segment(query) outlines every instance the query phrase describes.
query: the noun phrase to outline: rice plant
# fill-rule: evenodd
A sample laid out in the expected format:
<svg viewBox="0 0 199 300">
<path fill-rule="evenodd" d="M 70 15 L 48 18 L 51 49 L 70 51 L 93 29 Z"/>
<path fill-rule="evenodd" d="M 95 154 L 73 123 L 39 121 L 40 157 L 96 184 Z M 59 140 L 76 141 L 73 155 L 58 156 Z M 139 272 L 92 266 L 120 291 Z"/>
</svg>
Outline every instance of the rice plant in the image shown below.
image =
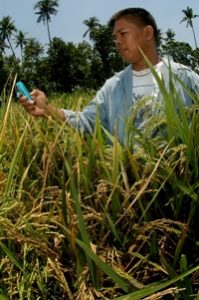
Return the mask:
<svg viewBox="0 0 199 300">
<path fill-rule="evenodd" d="M 139 102 L 132 112 L 129 128 L 129 142 L 125 147 L 119 144 L 116 136 L 112 136 L 97 124 L 93 136 L 84 136 L 71 128 L 52 120 L 35 119 L 27 115 L 14 100 L 13 89 L 0 110 L 1 121 L 0 126 L 0 283 L 0 299 L 35 299 L 67 299 L 71 300 L 106 299 L 197 299 L 199 280 L 198 193 L 198 151 L 199 147 L 198 128 L 198 106 L 196 102 L 191 108 L 183 108 L 177 98 L 178 115 L 171 101 L 176 96 L 175 88 L 170 96 L 165 90 L 163 83 L 157 78 L 162 89 L 166 113 L 150 116 L 143 131 L 136 130 L 132 125 L 137 111 L 144 109 L 147 99 Z M 80 110 L 91 98 L 91 94 L 75 93 L 71 95 L 62 95 L 51 99 L 57 106 Z M 107 144 L 107 139 L 112 140 L 111 144 Z"/>
</svg>

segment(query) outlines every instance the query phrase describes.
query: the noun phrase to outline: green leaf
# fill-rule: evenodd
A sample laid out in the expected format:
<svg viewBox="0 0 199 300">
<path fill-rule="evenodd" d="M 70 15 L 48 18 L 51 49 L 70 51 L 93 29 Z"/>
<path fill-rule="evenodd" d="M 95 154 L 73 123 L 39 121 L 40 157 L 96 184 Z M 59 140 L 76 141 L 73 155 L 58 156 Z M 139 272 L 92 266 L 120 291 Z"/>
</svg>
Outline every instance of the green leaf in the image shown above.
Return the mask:
<svg viewBox="0 0 199 300">
<path fill-rule="evenodd" d="M 0 294 L 0 300 L 9 300 L 9 298 L 7 296 Z"/>
<path fill-rule="evenodd" d="M 76 239 L 77 244 L 83 249 L 101 270 L 105 273 L 120 287 L 126 292 L 128 292 L 129 288 L 128 284 L 123 280 L 122 279 L 111 267 L 104 262 L 88 247 L 83 242 L 78 239 Z"/>
<path fill-rule="evenodd" d="M 174 278 L 162 283 L 155 283 L 151 285 L 151 284 L 147 286 L 141 290 L 116 298 L 114 299 L 117 300 L 139 300 L 143 298 L 153 294 L 171 285 L 180 280 L 181 280 L 192 273 L 197 272 L 195 271 L 199 270 L 199 266 L 197 266 L 188 271 L 183 274 L 179 275 Z"/>
<path fill-rule="evenodd" d="M 23 270 L 23 269 L 19 262 L 10 250 L 11 249 L 7 248 L 0 240 L 0 246 L 2 249 L 11 260 L 22 272 Z"/>
<path fill-rule="evenodd" d="M 9 173 L 7 178 L 7 182 L 5 190 L 6 197 L 8 197 L 8 196 L 11 191 L 13 182 L 12 181 L 14 174 L 17 162 L 18 162 L 19 157 L 21 154 L 22 143 L 24 136 L 26 132 L 27 126 L 26 127 L 21 137 L 14 154 L 12 161 L 10 165 L 10 168 Z"/>
</svg>

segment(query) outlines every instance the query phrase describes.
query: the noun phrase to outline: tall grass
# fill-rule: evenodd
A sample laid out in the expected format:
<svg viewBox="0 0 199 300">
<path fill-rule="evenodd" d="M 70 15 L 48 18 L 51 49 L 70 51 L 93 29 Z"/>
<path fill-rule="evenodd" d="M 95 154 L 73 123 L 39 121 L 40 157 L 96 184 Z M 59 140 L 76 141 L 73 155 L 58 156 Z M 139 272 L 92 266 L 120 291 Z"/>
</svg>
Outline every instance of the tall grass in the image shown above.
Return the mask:
<svg viewBox="0 0 199 300">
<path fill-rule="evenodd" d="M 175 87 L 169 95 L 162 82 L 156 77 L 163 92 L 166 113 L 150 117 L 143 131 L 130 130 L 129 144 L 122 148 L 116 138 L 100 128 L 98 122 L 93 136 L 83 136 L 71 128 L 51 120 L 35 119 L 27 115 L 17 103 L 10 101 L 14 98 L 12 92 L 1 108 L 0 145 L 0 299 L 80 299 L 197 299 L 199 266 L 198 255 L 199 246 L 198 237 L 198 151 L 199 147 L 197 102 L 193 107 L 184 109 L 176 97 L 178 108 L 178 115 L 172 102 L 176 96 Z M 76 93 L 72 95 L 61 96 L 50 100 L 58 106 L 64 106 L 73 109 L 82 108 L 91 98 L 90 94 Z M 143 109 L 146 103 L 141 101 L 132 113 L 132 120 L 135 116 L 135 111 Z M 153 134 L 157 129 L 153 124 L 158 124 L 161 129 L 160 134 Z M 106 143 L 107 138 L 113 140 L 111 145 Z"/>
</svg>

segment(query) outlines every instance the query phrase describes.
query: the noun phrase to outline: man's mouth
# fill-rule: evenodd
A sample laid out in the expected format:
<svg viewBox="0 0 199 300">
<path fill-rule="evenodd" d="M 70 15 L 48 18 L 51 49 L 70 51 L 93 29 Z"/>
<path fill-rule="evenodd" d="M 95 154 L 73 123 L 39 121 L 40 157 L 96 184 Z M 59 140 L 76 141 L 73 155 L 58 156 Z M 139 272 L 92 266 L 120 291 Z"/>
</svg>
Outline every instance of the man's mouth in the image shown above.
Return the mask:
<svg viewBox="0 0 199 300">
<path fill-rule="evenodd" d="M 120 49 L 122 48 L 118 49 L 118 52 L 122 54 L 123 53 L 128 49 L 124 48 Z"/>
</svg>

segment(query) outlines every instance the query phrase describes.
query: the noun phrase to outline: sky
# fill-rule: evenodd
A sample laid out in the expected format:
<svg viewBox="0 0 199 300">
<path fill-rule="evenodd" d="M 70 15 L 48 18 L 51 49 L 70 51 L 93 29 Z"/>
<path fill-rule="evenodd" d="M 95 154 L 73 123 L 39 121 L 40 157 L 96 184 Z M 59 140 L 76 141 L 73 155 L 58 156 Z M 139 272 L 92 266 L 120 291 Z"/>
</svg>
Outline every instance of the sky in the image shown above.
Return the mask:
<svg viewBox="0 0 199 300">
<path fill-rule="evenodd" d="M 192 8 L 194 13 L 195 14 L 199 15 L 199 0 L 118 0 L 59 0 L 58 14 L 51 16 L 50 29 L 51 37 L 57 37 L 61 38 L 66 42 L 78 43 L 83 41 L 83 33 L 87 30 L 87 26 L 82 23 L 91 17 L 96 17 L 101 24 L 106 24 L 110 17 L 118 10 L 129 7 L 141 7 L 150 11 L 156 20 L 158 27 L 162 32 L 166 32 L 170 28 L 176 33 L 175 38 L 177 41 L 188 42 L 194 49 L 194 44 L 193 35 L 190 27 L 186 28 L 186 22 L 180 23 L 184 15 L 182 10 L 187 8 L 188 6 Z M 37 15 L 35 14 L 34 5 L 39 1 L 35 0 L 0 0 L 0 20 L 5 16 L 10 15 L 17 29 L 26 33 L 26 37 L 38 39 L 43 45 L 47 45 L 48 41 L 47 28 L 41 23 L 37 23 Z M 194 18 L 193 23 L 195 30 L 196 36 L 199 40 L 199 18 Z"/>
</svg>

